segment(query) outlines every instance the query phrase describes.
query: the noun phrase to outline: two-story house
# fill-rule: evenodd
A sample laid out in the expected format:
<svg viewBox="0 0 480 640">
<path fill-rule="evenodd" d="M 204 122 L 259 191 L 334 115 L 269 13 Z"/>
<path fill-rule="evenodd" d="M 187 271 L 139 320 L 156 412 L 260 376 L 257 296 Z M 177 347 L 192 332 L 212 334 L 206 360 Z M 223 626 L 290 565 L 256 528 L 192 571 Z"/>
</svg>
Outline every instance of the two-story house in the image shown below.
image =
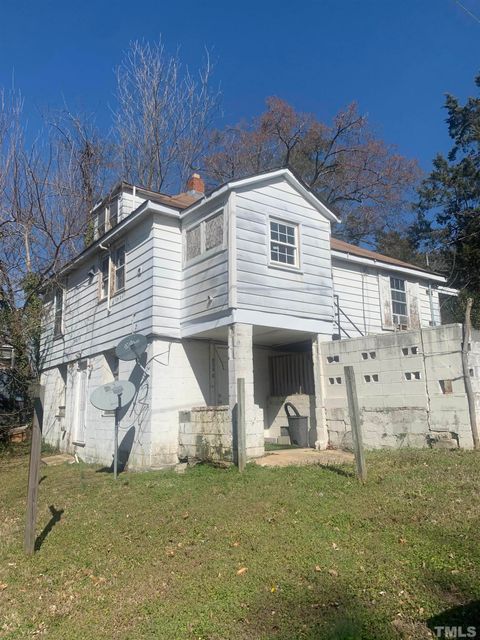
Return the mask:
<svg viewBox="0 0 480 640">
<path fill-rule="evenodd" d="M 88 400 L 93 389 L 115 378 L 131 380 L 138 390 L 135 399 L 121 415 L 121 434 L 128 445 L 131 468 L 171 466 L 178 461 L 180 415 L 196 407 L 217 407 L 230 425 L 236 409 L 237 378 L 245 378 L 246 398 L 247 454 L 252 457 L 263 454 L 265 437 L 275 435 L 274 423 L 284 401 L 294 394 L 307 394 L 315 445 L 326 448 L 329 440 L 322 401 L 320 342 L 339 338 L 439 324 L 439 290 L 445 279 L 420 268 L 332 239 L 329 226 L 338 218 L 286 168 L 227 183 L 205 196 L 203 181 L 194 173 L 184 194 L 168 196 L 121 183 L 93 212 L 95 241 L 58 274 L 60 285 L 47 297 L 42 381 L 45 386 L 44 434 L 47 441 L 90 462 L 111 463 L 113 447 L 113 414 L 95 409 Z M 118 360 L 114 350 L 120 340 L 132 332 L 146 335 L 149 345 L 140 362 Z"/>
</svg>

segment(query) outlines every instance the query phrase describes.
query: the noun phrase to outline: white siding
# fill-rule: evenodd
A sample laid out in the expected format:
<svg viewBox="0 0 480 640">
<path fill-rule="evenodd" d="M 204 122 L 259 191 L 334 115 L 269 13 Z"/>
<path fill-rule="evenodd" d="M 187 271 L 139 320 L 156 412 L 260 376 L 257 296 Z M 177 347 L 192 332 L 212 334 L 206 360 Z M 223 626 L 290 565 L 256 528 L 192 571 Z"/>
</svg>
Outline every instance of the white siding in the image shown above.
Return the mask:
<svg viewBox="0 0 480 640">
<path fill-rule="evenodd" d="M 99 301 L 100 260 L 105 256 L 105 252 L 99 248 L 97 254 L 86 260 L 66 277 L 66 286 L 64 320 L 64 336 L 53 338 L 53 320 L 50 302 L 46 306 L 46 317 L 42 348 L 44 355 L 43 369 L 98 353 L 114 347 L 120 339 L 129 333 L 135 328 L 138 332 L 151 333 L 153 307 L 152 303 L 153 259 L 154 247 L 151 216 L 147 216 L 123 237 L 118 239 L 116 245 L 124 243 L 126 248 L 126 272 L 125 291 L 111 297 L 109 311 L 107 301 Z M 93 266 L 96 270 L 94 277 L 89 279 L 88 272 Z"/>
<path fill-rule="evenodd" d="M 385 330 L 382 320 L 381 300 L 379 282 L 379 278 L 393 276 L 405 279 L 407 283 L 418 286 L 418 302 L 421 326 L 426 327 L 430 326 L 431 316 L 430 303 L 427 283 L 413 276 L 409 278 L 406 274 L 395 272 L 390 273 L 383 268 L 368 267 L 341 260 L 335 257 L 332 261 L 332 269 L 334 294 L 338 296 L 340 307 L 345 315 L 340 314 L 342 329 L 342 338 L 379 333 Z M 437 289 L 433 288 L 433 300 L 435 323 L 440 324 L 439 298 Z M 415 290 L 412 285 L 411 290 Z"/>
<path fill-rule="evenodd" d="M 237 254 L 236 265 L 237 287 L 237 307 L 267 314 L 278 314 L 298 317 L 298 330 L 302 329 L 301 319 L 313 319 L 330 323 L 333 315 L 330 239 L 330 223 L 287 183 L 283 181 L 237 192 L 236 203 Z M 300 253 L 300 266 L 298 270 L 274 267 L 269 264 L 269 223 L 270 217 L 299 225 Z"/>
<path fill-rule="evenodd" d="M 162 216 L 157 216 L 154 221 L 153 232 L 153 285 L 152 312 L 153 332 L 158 335 L 180 337 L 181 299 L 182 277 L 182 243 L 180 225 L 180 221 Z"/>
<path fill-rule="evenodd" d="M 190 323 L 224 311 L 228 308 L 228 252 L 226 247 L 219 247 L 218 251 L 214 251 L 205 257 L 199 256 L 183 266 L 182 318 L 182 324 L 188 325 Z M 209 204 L 204 207 L 184 220 L 183 226 L 184 230 L 196 225 L 209 216 L 220 210 L 224 210 L 224 237 L 226 237 L 227 213 L 226 201 L 223 199 Z"/>
</svg>

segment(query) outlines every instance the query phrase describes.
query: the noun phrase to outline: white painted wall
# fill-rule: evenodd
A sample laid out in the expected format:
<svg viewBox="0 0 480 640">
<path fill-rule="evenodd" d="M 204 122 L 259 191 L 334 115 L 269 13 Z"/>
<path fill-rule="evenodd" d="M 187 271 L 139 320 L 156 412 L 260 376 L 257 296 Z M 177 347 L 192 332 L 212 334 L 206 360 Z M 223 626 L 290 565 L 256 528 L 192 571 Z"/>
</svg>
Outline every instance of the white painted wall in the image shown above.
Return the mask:
<svg viewBox="0 0 480 640">
<path fill-rule="evenodd" d="M 224 216 L 224 244 L 203 255 L 198 256 L 192 260 L 186 262 L 186 249 L 184 251 L 183 266 L 182 311 L 182 326 L 188 327 L 190 325 L 227 310 L 229 305 L 228 294 L 228 212 L 226 206 L 226 196 L 205 205 L 198 210 L 187 215 L 182 221 L 184 249 L 186 242 L 185 238 L 187 230 L 196 226 L 206 219 L 222 211 Z"/>
<path fill-rule="evenodd" d="M 139 332 L 150 334 L 152 330 L 154 309 L 152 297 L 153 291 L 153 270 L 154 236 L 151 216 L 147 216 L 114 245 L 125 243 L 126 249 L 126 278 L 124 291 L 111 297 L 109 310 L 107 300 L 99 301 L 100 263 L 106 252 L 98 248 L 97 252 L 66 277 L 66 289 L 64 303 L 64 333 L 62 337 L 53 338 L 53 324 L 52 303 L 47 301 L 43 337 L 44 369 L 99 353 L 114 347 L 120 339 L 131 332 L 134 327 Z M 88 273 L 91 268 L 97 270 L 93 278 L 89 278 Z M 158 325 L 160 316 L 156 308 L 156 321 Z"/>
<path fill-rule="evenodd" d="M 357 328 L 341 314 L 341 323 L 350 338 L 356 337 L 361 335 L 360 331 L 365 335 L 387 331 L 383 326 L 382 320 L 379 278 L 392 276 L 404 279 L 411 285 L 417 285 L 419 314 L 422 327 L 429 327 L 432 320 L 428 287 L 428 281 L 422 280 L 417 277 L 397 272 L 389 272 L 384 266 L 380 267 L 359 265 L 333 256 L 332 261 L 332 270 L 334 294 L 338 295 L 340 307 L 353 322 Z M 438 290 L 434 286 L 432 290 L 433 296 L 434 319 L 437 324 L 441 322 Z M 347 337 L 342 330 L 342 339 Z"/>
<path fill-rule="evenodd" d="M 316 210 L 289 184 L 283 181 L 238 191 L 236 195 L 236 221 L 237 237 L 236 268 L 237 308 L 272 315 L 295 317 L 298 329 L 302 329 L 302 319 L 331 323 L 333 314 L 330 238 L 330 222 Z M 269 221 L 271 217 L 300 225 L 300 268 L 296 270 L 270 265 Z"/>
</svg>

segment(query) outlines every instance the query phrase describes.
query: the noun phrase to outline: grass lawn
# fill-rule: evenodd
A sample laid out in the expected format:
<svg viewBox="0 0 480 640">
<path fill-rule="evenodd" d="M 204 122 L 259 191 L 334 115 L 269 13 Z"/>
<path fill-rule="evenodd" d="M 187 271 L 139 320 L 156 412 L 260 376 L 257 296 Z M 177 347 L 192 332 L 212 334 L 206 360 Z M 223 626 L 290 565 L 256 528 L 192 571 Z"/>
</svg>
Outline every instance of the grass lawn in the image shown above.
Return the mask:
<svg viewBox="0 0 480 640">
<path fill-rule="evenodd" d="M 379 452 L 367 455 L 369 478 L 367 486 L 359 486 L 348 466 L 331 469 L 316 467 L 271 469 L 249 465 L 244 474 L 201 466 L 188 470 L 185 475 L 165 472 L 123 474 L 115 484 L 112 477 L 84 464 L 42 468 L 38 524 L 41 546 L 33 559 L 23 556 L 22 545 L 28 460 L 25 455 L 0 457 L 0 638 L 46 637 L 53 640 L 150 639 L 260 640 L 429 638 L 432 624 L 476 625 L 479 636 L 480 564 L 479 456 L 472 452 L 402 451 L 394 453 Z"/>
</svg>

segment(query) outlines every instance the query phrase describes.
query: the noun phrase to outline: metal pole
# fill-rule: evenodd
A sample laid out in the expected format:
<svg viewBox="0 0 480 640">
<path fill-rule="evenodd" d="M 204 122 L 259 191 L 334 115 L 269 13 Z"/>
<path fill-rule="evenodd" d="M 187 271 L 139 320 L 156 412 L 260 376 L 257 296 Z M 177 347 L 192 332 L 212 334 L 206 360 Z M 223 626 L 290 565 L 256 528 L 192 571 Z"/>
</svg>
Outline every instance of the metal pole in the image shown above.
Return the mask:
<svg viewBox="0 0 480 640">
<path fill-rule="evenodd" d="M 39 471 L 41 459 L 41 450 L 43 419 L 43 409 L 44 387 L 36 382 L 31 388 L 34 406 L 34 412 L 32 428 L 27 499 L 26 522 L 24 540 L 24 550 L 29 555 L 34 554 L 35 544 L 35 530 L 37 511 L 37 503 L 39 479 Z"/>
<path fill-rule="evenodd" d="M 345 366 L 344 371 L 347 394 L 348 406 L 349 410 L 356 464 L 358 477 L 362 482 L 366 482 L 367 474 L 364 455 L 360 413 L 356 388 L 354 370 L 352 366 Z"/>
<path fill-rule="evenodd" d="M 118 470 L 118 443 L 119 421 L 119 411 L 121 407 L 121 393 L 118 396 L 118 406 L 115 410 L 115 418 L 114 441 L 114 479 L 117 480 Z"/>
</svg>

